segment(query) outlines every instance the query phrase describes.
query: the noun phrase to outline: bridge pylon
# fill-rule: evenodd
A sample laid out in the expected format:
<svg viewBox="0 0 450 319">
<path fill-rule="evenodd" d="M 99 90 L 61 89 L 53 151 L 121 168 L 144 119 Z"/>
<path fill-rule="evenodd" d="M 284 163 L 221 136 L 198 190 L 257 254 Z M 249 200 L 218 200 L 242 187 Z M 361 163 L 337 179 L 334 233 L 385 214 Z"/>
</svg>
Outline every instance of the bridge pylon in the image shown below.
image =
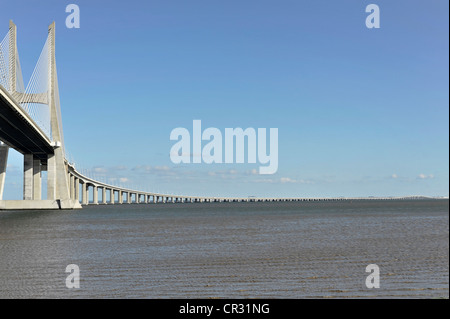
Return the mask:
<svg viewBox="0 0 450 319">
<path fill-rule="evenodd" d="M 8 60 L 3 62 L 8 64 L 5 67 L 5 72 L 7 68 L 9 78 L 5 81 L 10 85 L 6 88 L 11 92 L 16 92 L 16 66 L 17 68 L 16 59 L 16 53 L 17 47 L 16 26 L 11 19 L 9 25 L 9 36 L 8 43 L 9 47 L 8 52 Z M 4 191 L 7 163 L 9 150 L 9 146 L 0 141 L 0 200 L 2 200 Z"/>
<path fill-rule="evenodd" d="M 8 55 L 7 59 L 0 57 L 0 61 L 7 65 L 0 69 L 4 78 L 7 73 L 7 81 L 0 82 L 9 93 L 9 97 L 31 117 L 30 121 L 35 124 L 28 107 L 34 104 L 43 104 L 49 106 L 45 110 L 48 115 L 48 122 L 43 124 L 49 127 L 46 131 L 39 126 L 37 130 L 43 132 L 48 140 L 47 144 L 49 149 L 46 153 L 26 151 L 10 142 L 0 143 L 0 209 L 70 209 L 81 208 L 79 201 L 71 197 L 69 173 L 65 158 L 64 144 L 58 86 L 55 52 L 55 23 L 49 24 L 47 40 L 35 69 L 40 69 L 39 77 L 33 79 L 34 71 L 30 82 L 34 85 L 30 85 L 32 91 L 24 88 L 17 48 L 17 36 L 16 25 L 10 20 L 9 29 L 9 49 L 1 54 Z M 23 201 L 6 201 L 2 200 L 5 182 L 5 177 L 9 147 L 15 148 L 24 155 Z M 42 201 L 41 179 L 43 171 L 47 171 L 47 199 Z"/>
<path fill-rule="evenodd" d="M 64 145 L 64 141 L 62 133 L 62 125 L 60 111 L 58 87 L 57 86 L 57 77 L 55 53 L 55 21 L 48 28 L 49 63 L 48 78 L 49 76 L 48 99 L 48 103 L 50 111 L 50 117 L 51 137 L 54 144 L 54 154 L 49 154 L 47 160 L 47 173 L 48 177 L 47 184 L 47 199 L 54 200 L 59 200 L 61 209 L 67 209 L 81 207 L 80 203 L 70 197 L 68 168 L 65 163 Z"/>
</svg>

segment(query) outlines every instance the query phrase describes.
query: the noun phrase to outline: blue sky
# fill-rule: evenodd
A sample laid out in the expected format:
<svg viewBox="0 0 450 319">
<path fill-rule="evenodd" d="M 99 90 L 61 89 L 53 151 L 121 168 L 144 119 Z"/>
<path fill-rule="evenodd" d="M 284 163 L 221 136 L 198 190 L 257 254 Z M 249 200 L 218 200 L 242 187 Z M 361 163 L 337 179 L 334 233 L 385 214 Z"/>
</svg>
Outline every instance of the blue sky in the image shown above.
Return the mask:
<svg viewBox="0 0 450 319">
<path fill-rule="evenodd" d="M 147 190 L 191 195 L 328 197 L 337 196 L 393 196 L 412 195 L 449 196 L 449 84 L 448 1 L 379 1 L 320 1 L 221 1 L 126 1 L 1 0 L 0 29 L 6 35 L 9 19 L 18 26 L 18 47 L 25 81 L 29 78 L 44 43 L 48 24 L 56 22 L 56 55 L 66 149 L 77 165 L 100 179 Z M 192 122 L 199 118 L 205 128 L 279 128 L 279 169 L 274 175 L 255 175 L 256 164 L 173 164 L 168 154 L 174 142 L 168 139 L 173 128 L 184 127 L 192 132 Z M 21 198 L 23 156 L 11 151 L 8 166 L 5 199 Z M 79 30 L 65 28 L 66 6 L 71 3 L 79 4 L 81 21 Z M 380 7 L 381 29 L 367 29 L 365 6 L 374 2 Z"/>
</svg>

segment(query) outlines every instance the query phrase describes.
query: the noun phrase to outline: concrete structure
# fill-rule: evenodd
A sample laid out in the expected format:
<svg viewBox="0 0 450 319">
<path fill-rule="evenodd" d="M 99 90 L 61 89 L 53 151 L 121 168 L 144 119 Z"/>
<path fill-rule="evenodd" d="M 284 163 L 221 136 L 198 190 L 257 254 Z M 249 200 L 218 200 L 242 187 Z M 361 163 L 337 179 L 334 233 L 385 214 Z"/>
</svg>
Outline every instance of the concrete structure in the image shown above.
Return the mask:
<svg viewBox="0 0 450 319">
<path fill-rule="evenodd" d="M 62 129 L 60 115 L 55 56 L 55 23 L 51 24 L 48 29 L 47 48 L 48 56 L 44 57 L 44 62 L 48 64 L 47 75 L 48 89 L 44 92 L 33 93 L 19 92 L 17 87 L 19 72 L 17 67 L 21 63 L 18 61 L 16 27 L 11 20 L 9 30 L 9 40 L 8 61 L 1 61 L 3 65 L 8 65 L 8 69 L 4 68 L 1 70 L 9 76 L 8 91 L 0 85 L 0 138 L 6 146 L 2 144 L 0 151 L 0 200 L 3 194 L 8 151 L 7 147 L 12 147 L 24 155 L 23 201 L 4 201 L 0 202 L 0 208 L 13 209 L 28 209 L 32 206 L 38 209 L 50 209 L 55 208 L 68 209 L 81 208 L 80 203 L 71 196 L 66 163 L 63 147 Z M 24 103 L 44 104 L 49 107 L 51 135 L 47 135 L 23 108 Z M 41 174 L 42 170 L 47 170 L 47 200 L 41 200 Z"/>
<path fill-rule="evenodd" d="M 3 198 L 3 196 L 5 181 L 6 174 L 7 160 L 9 151 L 9 147 L 5 144 L 2 142 L 0 142 L 0 202 Z"/>
</svg>

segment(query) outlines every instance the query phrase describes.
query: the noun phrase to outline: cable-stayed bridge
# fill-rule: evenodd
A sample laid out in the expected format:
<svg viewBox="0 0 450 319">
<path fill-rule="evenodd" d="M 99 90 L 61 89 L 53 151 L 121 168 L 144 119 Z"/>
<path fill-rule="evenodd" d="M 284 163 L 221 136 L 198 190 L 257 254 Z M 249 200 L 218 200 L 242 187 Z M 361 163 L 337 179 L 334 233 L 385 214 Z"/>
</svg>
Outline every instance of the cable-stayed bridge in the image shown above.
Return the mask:
<svg viewBox="0 0 450 319">
<path fill-rule="evenodd" d="M 27 209 L 77 209 L 89 204 L 158 203 L 229 202 L 292 201 L 340 200 L 344 199 L 270 198 L 244 197 L 240 198 L 218 197 L 186 196 L 145 192 L 104 183 L 84 175 L 76 169 L 75 165 L 68 161 L 65 153 L 55 54 L 55 26 L 54 22 L 48 27 L 48 35 L 28 85 L 24 85 L 17 46 L 17 29 L 15 24 L 10 20 L 9 31 L 0 43 L 0 210 Z M 5 184 L 5 178 L 9 148 L 13 148 L 24 155 L 23 184 L 23 200 L 2 200 Z M 42 199 L 42 174 L 46 170 L 47 180 L 46 199 Z M 92 202 L 88 199 L 92 191 Z M 102 195 L 99 201 L 100 190 Z"/>
</svg>

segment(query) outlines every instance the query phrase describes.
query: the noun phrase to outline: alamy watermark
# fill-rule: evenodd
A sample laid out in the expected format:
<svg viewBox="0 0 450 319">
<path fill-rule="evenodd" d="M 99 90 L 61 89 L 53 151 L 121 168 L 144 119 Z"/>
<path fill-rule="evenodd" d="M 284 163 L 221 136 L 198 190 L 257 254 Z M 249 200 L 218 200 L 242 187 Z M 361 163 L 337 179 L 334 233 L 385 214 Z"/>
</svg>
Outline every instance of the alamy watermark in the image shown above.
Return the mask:
<svg viewBox="0 0 450 319">
<path fill-rule="evenodd" d="M 380 270 L 378 265 L 374 264 L 369 264 L 366 268 L 366 272 L 370 273 L 366 278 L 366 282 L 365 280 L 366 287 L 370 289 L 375 288 L 380 288 Z"/>
<path fill-rule="evenodd" d="M 170 151 L 170 159 L 174 164 L 187 163 L 204 163 L 208 164 L 215 163 L 235 163 L 244 163 L 247 153 L 247 163 L 260 163 L 259 170 L 259 174 L 273 174 L 277 172 L 278 168 L 278 128 L 270 128 L 269 133 L 269 137 L 267 140 L 267 128 L 255 128 L 225 128 L 224 136 L 219 129 L 212 127 L 206 128 L 202 133 L 201 120 L 194 120 L 192 134 L 192 150 L 191 147 L 191 133 L 186 128 L 180 127 L 173 129 L 170 134 L 170 140 L 177 141 L 172 147 Z M 203 146 L 201 141 L 209 141 Z M 247 151 L 244 149 L 247 144 Z"/>
<path fill-rule="evenodd" d="M 80 288 L 80 270 L 78 265 L 74 264 L 68 264 L 66 268 L 65 273 L 70 273 L 66 278 L 66 287 L 70 289 L 76 288 L 76 289 Z"/>
<path fill-rule="evenodd" d="M 370 13 L 367 17 L 365 23 L 366 23 L 366 27 L 370 29 L 375 28 L 377 29 L 380 28 L 380 10 L 378 5 L 374 4 L 370 4 L 366 6 L 366 10 L 364 10 L 368 13 Z"/>
<path fill-rule="evenodd" d="M 65 23 L 67 28 L 76 28 L 76 29 L 80 28 L 80 9 L 78 5 L 74 4 L 69 4 L 68 6 L 67 4 L 65 11 L 70 14 L 66 17 L 66 19 Z"/>
<path fill-rule="evenodd" d="M 80 9 L 78 5 L 74 4 L 70 4 L 66 6 L 65 12 L 70 14 L 66 18 L 65 24 L 67 28 L 71 29 L 72 28 L 76 28 L 76 29 L 80 28 Z M 366 22 L 365 20 L 366 27 L 370 29 L 375 28 L 380 28 L 380 9 L 378 5 L 374 4 L 370 4 L 366 6 L 365 12 L 370 14 L 366 18 Z"/>
</svg>

